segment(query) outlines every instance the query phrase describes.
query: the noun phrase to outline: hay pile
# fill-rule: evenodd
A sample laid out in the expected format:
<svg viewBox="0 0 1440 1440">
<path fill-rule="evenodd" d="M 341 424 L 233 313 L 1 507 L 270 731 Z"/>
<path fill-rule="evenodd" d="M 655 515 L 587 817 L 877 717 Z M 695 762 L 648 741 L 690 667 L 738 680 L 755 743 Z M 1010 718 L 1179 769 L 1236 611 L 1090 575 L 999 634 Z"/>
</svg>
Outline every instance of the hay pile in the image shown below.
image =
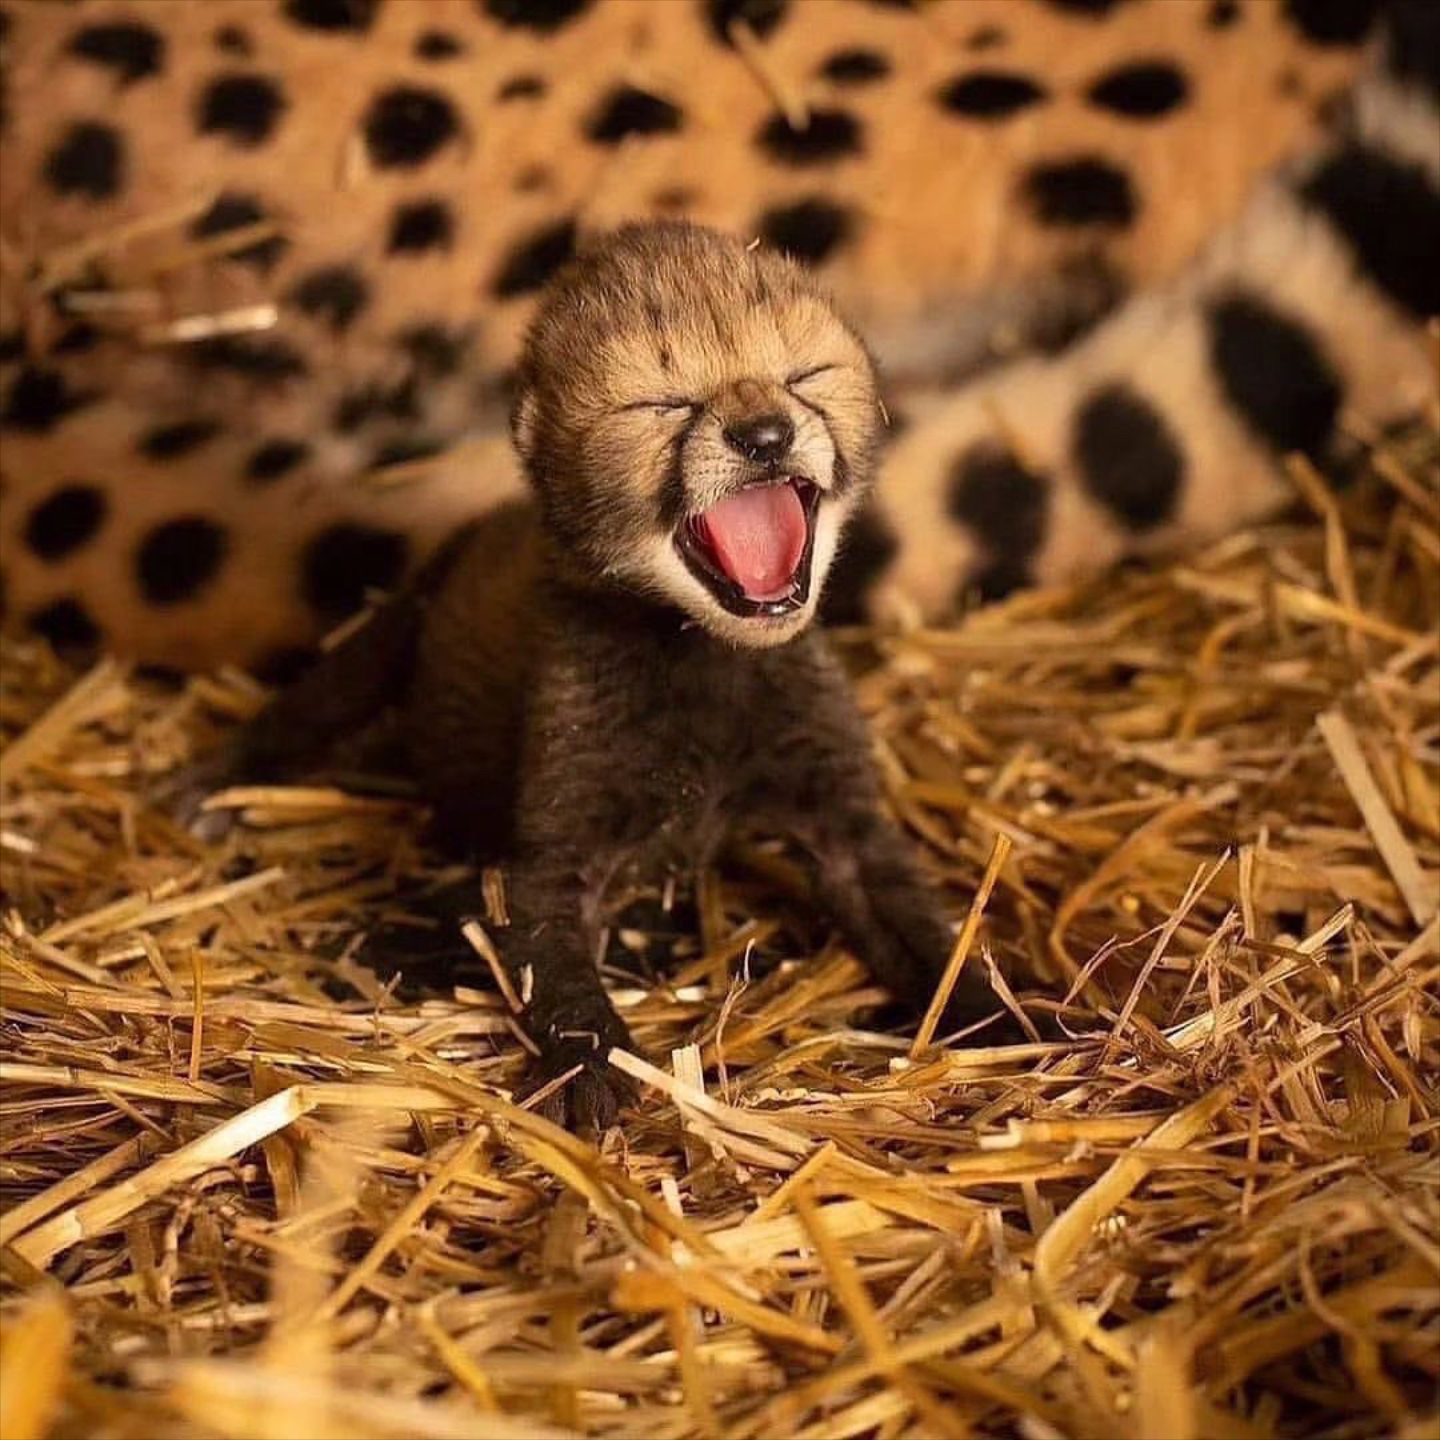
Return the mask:
<svg viewBox="0 0 1440 1440">
<path fill-rule="evenodd" d="M 617 926 L 610 948 L 619 998 L 651 1063 L 621 1058 L 642 1080 L 643 1104 L 596 1149 L 513 1103 L 525 1058 L 506 1002 L 485 973 L 392 986 L 356 965 L 345 942 L 428 868 L 409 801 L 310 789 L 230 794 L 246 822 L 207 848 L 137 798 L 144 784 L 260 699 L 240 676 L 164 686 L 105 662 L 77 677 L 34 646 L 4 652 L 3 1219 L 4 1336 L 0 1428 L 5 1436 L 1113 1436 L 1434 1436 L 1440 1360 L 1440 1140 L 1437 883 L 1440 866 L 1440 501 L 1432 442 L 1380 452 L 1342 511 L 1299 475 L 1315 517 L 1240 536 L 1174 567 L 1019 600 L 942 631 L 841 638 L 856 660 L 895 807 L 928 844 L 962 916 L 988 866 L 999 869 L 966 963 L 997 968 L 1014 991 L 1072 1000 L 1081 1040 L 997 1049 L 925 1049 L 862 1027 L 878 991 L 797 901 L 784 854 L 754 846 L 671 911 Z"/>
</svg>

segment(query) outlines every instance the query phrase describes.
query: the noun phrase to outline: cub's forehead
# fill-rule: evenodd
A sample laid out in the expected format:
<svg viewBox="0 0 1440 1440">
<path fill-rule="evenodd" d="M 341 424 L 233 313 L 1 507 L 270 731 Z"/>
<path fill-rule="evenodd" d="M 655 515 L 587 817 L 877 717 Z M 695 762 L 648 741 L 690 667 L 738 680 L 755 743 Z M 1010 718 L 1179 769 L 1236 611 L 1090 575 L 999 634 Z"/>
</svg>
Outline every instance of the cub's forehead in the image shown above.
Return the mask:
<svg viewBox="0 0 1440 1440">
<path fill-rule="evenodd" d="M 622 389 L 638 383 L 654 385 L 659 393 L 680 388 L 697 397 L 737 379 L 766 377 L 782 382 L 798 369 L 817 364 L 846 364 L 860 360 L 859 345 L 828 304 L 813 295 L 793 294 L 782 301 L 714 308 L 692 303 L 646 307 L 617 318 L 618 323 L 596 338 L 592 353 L 595 367 L 611 388 Z"/>
<path fill-rule="evenodd" d="M 692 226 L 665 224 L 628 227 L 581 256 L 543 303 L 531 334 L 529 372 L 542 385 L 555 382 L 561 372 L 598 400 L 625 401 L 638 394 L 700 396 L 735 379 L 764 375 L 781 381 L 798 369 L 821 365 L 866 365 L 861 345 L 805 272 L 783 256 L 746 246 L 734 237 Z"/>
</svg>

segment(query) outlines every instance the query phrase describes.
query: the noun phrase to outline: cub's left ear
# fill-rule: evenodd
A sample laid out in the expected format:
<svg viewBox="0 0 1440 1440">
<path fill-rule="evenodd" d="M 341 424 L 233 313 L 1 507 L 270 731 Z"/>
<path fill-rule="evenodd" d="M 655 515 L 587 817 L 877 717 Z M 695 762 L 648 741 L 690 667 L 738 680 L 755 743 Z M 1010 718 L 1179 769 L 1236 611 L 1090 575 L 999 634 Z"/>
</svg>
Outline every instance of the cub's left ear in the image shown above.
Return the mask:
<svg viewBox="0 0 1440 1440">
<path fill-rule="evenodd" d="M 522 460 L 528 463 L 533 453 L 537 408 L 537 402 L 534 389 L 525 384 L 517 392 L 511 409 L 511 429 L 513 441 Z"/>
</svg>

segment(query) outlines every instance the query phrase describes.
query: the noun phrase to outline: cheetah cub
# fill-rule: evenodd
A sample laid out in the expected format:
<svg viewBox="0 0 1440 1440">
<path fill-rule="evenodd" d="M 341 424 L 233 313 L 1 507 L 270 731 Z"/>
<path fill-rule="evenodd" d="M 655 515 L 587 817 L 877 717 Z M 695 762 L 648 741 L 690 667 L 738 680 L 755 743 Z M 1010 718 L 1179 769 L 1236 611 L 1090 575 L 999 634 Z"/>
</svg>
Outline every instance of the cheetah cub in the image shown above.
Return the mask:
<svg viewBox="0 0 1440 1440">
<path fill-rule="evenodd" d="M 504 860 L 511 923 L 495 937 L 518 989 L 544 1078 L 583 1067 L 562 1092 L 565 1118 L 584 1127 L 610 1124 L 628 1090 L 606 1054 L 633 1042 L 601 985 L 594 958 L 603 892 L 645 873 L 703 866 L 738 824 L 791 838 L 810 863 L 815 900 L 894 996 L 918 1010 L 928 1004 L 952 943 L 946 916 L 907 839 L 882 812 L 864 724 L 814 616 L 844 526 L 871 484 L 881 416 L 873 367 L 863 344 L 799 266 L 706 228 L 670 223 L 627 226 L 598 242 L 554 282 L 532 326 L 519 368 L 513 432 L 535 500 L 496 511 L 457 537 L 424 575 L 268 709 L 245 738 L 239 768 L 283 776 L 311 763 L 325 746 L 400 697 L 409 756 L 447 837 L 470 856 Z M 972 1021 L 998 1008 L 978 981 L 958 988 L 945 1024 Z"/>
</svg>

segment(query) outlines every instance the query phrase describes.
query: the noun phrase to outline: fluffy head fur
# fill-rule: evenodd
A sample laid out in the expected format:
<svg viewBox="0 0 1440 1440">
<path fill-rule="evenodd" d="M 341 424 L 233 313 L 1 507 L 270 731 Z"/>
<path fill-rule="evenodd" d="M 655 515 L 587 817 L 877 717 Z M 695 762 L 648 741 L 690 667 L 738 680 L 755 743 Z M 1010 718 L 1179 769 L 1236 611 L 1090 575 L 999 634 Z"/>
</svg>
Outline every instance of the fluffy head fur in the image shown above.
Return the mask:
<svg viewBox="0 0 1440 1440">
<path fill-rule="evenodd" d="M 555 281 L 532 326 L 521 359 L 514 425 L 516 443 L 543 508 L 547 529 L 582 583 L 619 587 L 678 609 L 717 637 L 747 648 L 777 644 L 800 632 L 811 620 L 844 523 L 870 483 L 881 417 L 873 365 L 863 344 L 805 272 L 790 261 L 715 231 L 679 222 L 624 226 L 585 252 Z M 809 512 L 809 577 L 786 605 L 739 615 L 686 547 L 687 526 L 716 503 L 752 485 L 791 483 L 800 484 Z M 748 423 L 775 418 L 786 441 L 764 456 L 748 453 L 734 441 Z"/>
</svg>

